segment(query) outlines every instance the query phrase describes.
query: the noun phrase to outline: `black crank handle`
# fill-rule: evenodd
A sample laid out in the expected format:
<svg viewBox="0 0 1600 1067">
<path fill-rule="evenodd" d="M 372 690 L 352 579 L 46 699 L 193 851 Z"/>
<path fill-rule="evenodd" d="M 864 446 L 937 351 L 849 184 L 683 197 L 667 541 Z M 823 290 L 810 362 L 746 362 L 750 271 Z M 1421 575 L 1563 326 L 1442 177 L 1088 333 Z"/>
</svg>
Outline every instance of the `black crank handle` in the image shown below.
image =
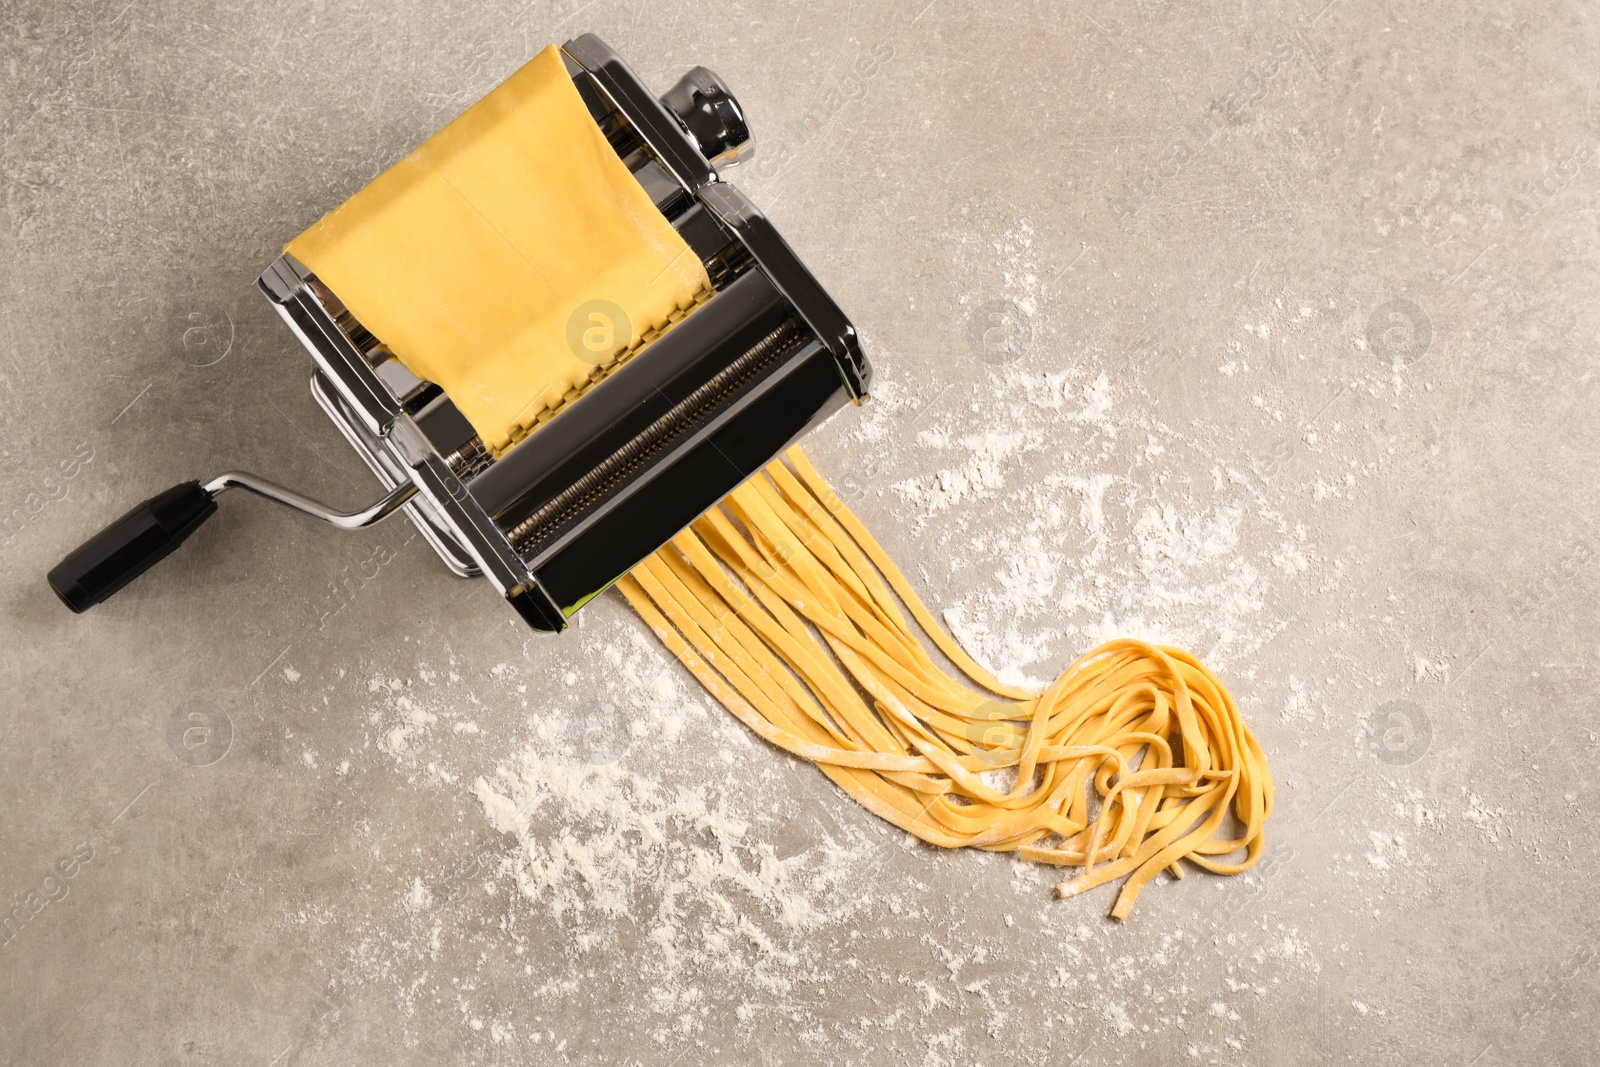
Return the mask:
<svg viewBox="0 0 1600 1067">
<path fill-rule="evenodd" d="M 175 550 L 218 510 L 214 497 L 196 480 L 177 485 L 139 504 L 72 552 L 47 574 L 51 588 L 68 608 L 78 614 L 104 601 Z"/>
<path fill-rule="evenodd" d="M 404 505 L 418 491 L 415 483 L 403 482 L 370 506 L 357 512 L 340 512 L 299 493 L 246 472 L 226 472 L 204 485 L 197 481 L 183 482 L 137 506 L 73 551 L 47 575 L 51 588 L 68 608 L 78 614 L 106 600 L 171 553 L 218 510 L 215 497 L 228 488 L 241 488 L 343 529 L 362 529 L 383 519 Z"/>
</svg>

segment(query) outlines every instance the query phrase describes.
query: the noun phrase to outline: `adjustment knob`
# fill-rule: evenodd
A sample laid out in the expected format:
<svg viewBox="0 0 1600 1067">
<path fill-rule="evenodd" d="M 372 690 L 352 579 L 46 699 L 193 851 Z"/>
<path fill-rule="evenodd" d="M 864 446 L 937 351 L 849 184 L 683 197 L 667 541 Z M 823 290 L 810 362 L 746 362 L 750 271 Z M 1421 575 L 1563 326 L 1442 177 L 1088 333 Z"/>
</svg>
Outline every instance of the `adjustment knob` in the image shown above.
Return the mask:
<svg viewBox="0 0 1600 1067">
<path fill-rule="evenodd" d="M 709 164 L 716 170 L 733 166 L 754 156 L 754 146 L 749 127 L 739 103 L 719 76 L 705 67 L 694 67 L 659 99 L 695 140 Z"/>
</svg>

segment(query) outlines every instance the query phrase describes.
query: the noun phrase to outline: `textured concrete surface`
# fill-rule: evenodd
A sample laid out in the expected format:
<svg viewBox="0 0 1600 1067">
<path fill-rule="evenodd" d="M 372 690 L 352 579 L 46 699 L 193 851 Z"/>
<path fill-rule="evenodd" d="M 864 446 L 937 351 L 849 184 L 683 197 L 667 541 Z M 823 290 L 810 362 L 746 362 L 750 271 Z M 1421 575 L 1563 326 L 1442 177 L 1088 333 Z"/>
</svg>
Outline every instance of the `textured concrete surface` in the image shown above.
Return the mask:
<svg viewBox="0 0 1600 1067">
<path fill-rule="evenodd" d="M 15 1064 L 706 1062 L 1587 1064 L 1600 1052 L 1600 901 L 1587 832 L 1597 802 L 1596 421 L 1600 25 L 1589 5 L 1332 3 L 1157 5 L 557 3 L 188 5 L 170 0 L 0 0 L 0 520 L 3 540 L 0 753 L 0 1062 Z M 179 480 L 243 467 L 350 506 L 373 495 L 369 476 L 306 395 L 307 362 L 251 285 L 279 246 L 546 44 L 588 30 L 604 35 L 660 90 L 695 62 L 722 72 L 748 108 L 763 154 L 738 175 L 864 330 L 885 383 L 873 406 L 835 418 L 810 447 L 974 649 L 1045 678 L 1103 635 L 1149 633 L 1192 646 L 1224 674 L 1269 753 L 1280 789 L 1267 865 L 1253 875 L 1151 886 L 1126 926 L 1104 919 L 1111 894 L 1054 900 L 1051 876 L 999 856 L 938 854 L 876 824 L 812 771 L 747 740 L 654 646 L 617 596 L 602 597 L 562 639 L 530 636 L 482 583 L 455 580 L 402 523 L 350 537 L 240 498 L 175 557 L 100 610 L 69 616 L 42 581 L 63 551 L 134 501 Z M 516 794 L 531 811 L 521 836 L 496 828 L 479 796 Z M 584 731 L 588 694 L 604 695 L 621 718 Z"/>
</svg>

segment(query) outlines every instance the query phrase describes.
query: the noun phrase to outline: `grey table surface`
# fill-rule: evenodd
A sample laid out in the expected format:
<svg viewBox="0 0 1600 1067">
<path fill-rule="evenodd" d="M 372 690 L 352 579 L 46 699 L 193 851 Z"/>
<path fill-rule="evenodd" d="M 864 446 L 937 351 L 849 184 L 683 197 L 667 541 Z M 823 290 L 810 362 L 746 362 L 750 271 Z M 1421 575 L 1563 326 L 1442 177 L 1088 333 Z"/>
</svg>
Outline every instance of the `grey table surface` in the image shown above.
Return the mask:
<svg viewBox="0 0 1600 1067">
<path fill-rule="evenodd" d="M 184 4 L 173 0 L 0 0 L 0 521 L 3 531 L 0 757 L 0 1062 L 15 1064 L 704 1062 L 1586 1064 L 1600 1052 L 1600 903 L 1587 831 L 1597 800 L 1596 356 L 1600 19 L 1589 4 L 1331 2 L 1171 5 L 556 2 Z M 103 607 L 76 618 L 54 600 L 42 576 L 75 541 L 137 500 L 177 481 L 242 467 L 352 507 L 375 495 L 372 479 L 307 396 L 307 361 L 251 284 L 279 247 L 546 45 L 587 30 L 607 38 L 660 90 L 697 62 L 722 73 L 750 113 L 762 154 L 735 174 L 854 317 L 879 368 L 878 396 L 814 433 L 809 449 L 971 648 L 993 663 L 1046 679 L 1100 639 L 1123 632 L 1191 646 L 1228 680 L 1269 755 L 1279 788 L 1266 863 L 1253 874 L 1152 885 L 1126 925 L 1106 919 L 1112 891 L 1056 900 L 1053 874 L 999 855 L 939 853 L 873 820 L 812 770 L 756 742 L 696 688 L 613 593 L 559 639 L 529 634 L 484 583 L 452 578 L 403 522 L 348 536 L 251 499 L 236 499 L 180 553 Z"/>
</svg>

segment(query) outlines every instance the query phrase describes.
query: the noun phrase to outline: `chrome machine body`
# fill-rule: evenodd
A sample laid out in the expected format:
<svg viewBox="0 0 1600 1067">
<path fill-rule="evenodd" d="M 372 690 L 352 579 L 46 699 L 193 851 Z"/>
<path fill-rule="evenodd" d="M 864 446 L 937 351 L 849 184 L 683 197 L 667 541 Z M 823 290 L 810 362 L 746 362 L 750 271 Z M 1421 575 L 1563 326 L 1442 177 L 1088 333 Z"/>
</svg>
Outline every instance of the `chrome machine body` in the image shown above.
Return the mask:
<svg viewBox="0 0 1600 1067">
<path fill-rule="evenodd" d="M 705 266 L 715 292 L 513 447 L 493 459 L 440 387 L 412 376 L 315 276 L 290 256 L 279 257 L 257 283 L 312 357 L 312 395 L 375 474 L 384 494 L 373 506 L 348 515 L 243 471 L 181 485 L 143 503 L 72 554 L 49 575 L 53 588 L 75 612 L 102 601 L 170 552 L 217 509 L 213 498 L 227 488 L 242 488 L 343 528 L 360 528 L 403 510 L 453 573 L 487 578 L 534 630 L 560 631 L 576 611 L 842 405 L 866 399 L 872 372 L 851 323 L 759 210 L 720 173 L 752 155 L 753 143 L 741 107 L 716 74 L 696 67 L 658 100 L 615 52 L 592 34 L 565 43 L 563 57 L 577 90 L 619 157 Z"/>
</svg>

